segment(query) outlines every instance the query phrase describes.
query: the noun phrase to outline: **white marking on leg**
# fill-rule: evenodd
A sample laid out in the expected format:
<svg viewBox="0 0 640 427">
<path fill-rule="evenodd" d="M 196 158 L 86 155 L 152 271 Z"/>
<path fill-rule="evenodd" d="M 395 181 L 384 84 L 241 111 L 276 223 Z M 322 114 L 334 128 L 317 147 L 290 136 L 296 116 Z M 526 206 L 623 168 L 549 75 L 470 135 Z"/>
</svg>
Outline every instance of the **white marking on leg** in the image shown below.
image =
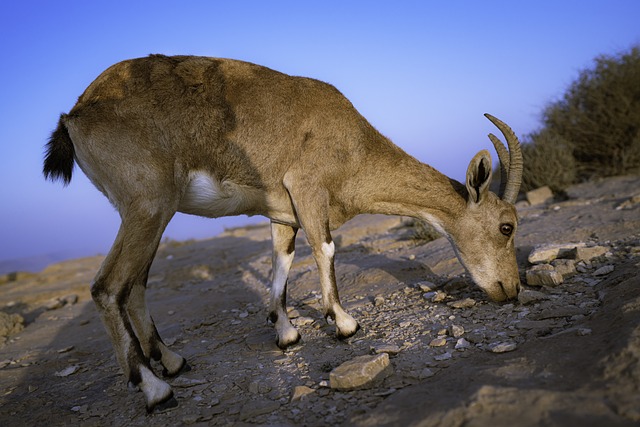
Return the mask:
<svg viewBox="0 0 640 427">
<path fill-rule="evenodd" d="M 172 395 L 171 387 L 165 382 L 156 377 L 146 366 L 139 366 L 141 378 L 140 388 L 144 393 L 147 405 L 147 408 L 152 408 L 166 400 Z"/>
<path fill-rule="evenodd" d="M 328 243 L 324 242 L 321 247 L 324 255 L 330 259 L 334 257 L 335 253 L 335 245 L 333 241 L 332 241 Z"/>
<path fill-rule="evenodd" d="M 285 287 L 289 271 L 295 255 L 295 250 L 290 253 L 280 253 L 275 256 L 274 264 L 274 275 L 271 292 L 271 312 L 277 315 L 275 326 L 279 347 L 284 348 L 297 342 L 300 338 L 299 333 L 291 323 L 286 312 L 286 307 L 282 307 L 283 295 L 286 291 Z"/>
</svg>

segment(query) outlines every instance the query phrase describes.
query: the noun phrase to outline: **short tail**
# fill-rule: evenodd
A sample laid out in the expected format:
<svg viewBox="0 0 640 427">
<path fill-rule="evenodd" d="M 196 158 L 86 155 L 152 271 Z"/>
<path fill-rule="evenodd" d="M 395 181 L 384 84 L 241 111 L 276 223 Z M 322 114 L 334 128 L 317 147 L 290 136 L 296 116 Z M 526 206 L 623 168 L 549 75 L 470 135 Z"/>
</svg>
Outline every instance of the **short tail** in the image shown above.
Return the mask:
<svg viewBox="0 0 640 427">
<path fill-rule="evenodd" d="M 75 149 L 67 128 L 64 122 L 65 114 L 60 116 L 57 128 L 52 133 L 46 146 L 46 151 L 43 168 L 43 173 L 46 179 L 50 179 L 54 181 L 62 178 L 64 185 L 70 184 L 75 160 Z"/>
</svg>

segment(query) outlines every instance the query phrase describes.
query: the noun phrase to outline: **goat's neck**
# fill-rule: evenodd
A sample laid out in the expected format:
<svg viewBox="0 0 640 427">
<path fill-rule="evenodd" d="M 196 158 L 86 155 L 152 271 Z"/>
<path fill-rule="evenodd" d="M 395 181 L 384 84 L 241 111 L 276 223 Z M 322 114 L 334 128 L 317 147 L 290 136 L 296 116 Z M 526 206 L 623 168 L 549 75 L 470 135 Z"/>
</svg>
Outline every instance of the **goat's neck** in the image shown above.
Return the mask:
<svg viewBox="0 0 640 427">
<path fill-rule="evenodd" d="M 359 178 L 360 190 L 367 192 L 366 201 L 362 207 L 365 212 L 372 213 L 408 216 L 428 221 L 445 232 L 453 225 L 466 205 L 465 197 L 466 189 L 462 184 L 446 176 L 428 165 L 422 163 L 407 154 L 401 153 L 385 159 L 382 163 L 378 157 L 375 165 L 367 169 L 374 172 Z"/>
</svg>

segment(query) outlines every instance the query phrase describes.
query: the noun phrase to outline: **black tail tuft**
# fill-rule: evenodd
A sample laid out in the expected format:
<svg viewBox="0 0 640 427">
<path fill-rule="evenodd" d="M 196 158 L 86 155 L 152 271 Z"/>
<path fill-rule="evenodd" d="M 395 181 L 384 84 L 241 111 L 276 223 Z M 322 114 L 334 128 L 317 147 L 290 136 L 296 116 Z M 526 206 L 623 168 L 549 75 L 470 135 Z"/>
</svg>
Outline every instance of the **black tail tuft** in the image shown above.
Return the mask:
<svg viewBox="0 0 640 427">
<path fill-rule="evenodd" d="M 61 178 L 65 186 L 71 181 L 75 158 L 75 150 L 64 121 L 64 115 L 61 115 L 56 130 L 52 132 L 51 136 L 46 146 L 46 151 L 43 169 L 43 173 L 46 179 L 50 179 L 54 181 Z"/>
</svg>

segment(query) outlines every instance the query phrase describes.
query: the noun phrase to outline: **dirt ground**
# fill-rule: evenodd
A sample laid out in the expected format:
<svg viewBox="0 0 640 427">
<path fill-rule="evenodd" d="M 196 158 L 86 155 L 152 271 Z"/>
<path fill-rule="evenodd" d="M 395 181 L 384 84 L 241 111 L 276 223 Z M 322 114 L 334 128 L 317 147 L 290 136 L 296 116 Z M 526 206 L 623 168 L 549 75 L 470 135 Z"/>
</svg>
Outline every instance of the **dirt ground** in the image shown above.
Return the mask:
<svg viewBox="0 0 640 427">
<path fill-rule="evenodd" d="M 0 337 L 0 426 L 272 425 L 439 426 L 640 426 L 640 203 L 631 199 L 640 193 L 640 176 L 625 176 L 571 187 L 565 200 L 518 208 L 521 219 L 516 243 L 523 284 L 530 254 L 535 245 L 554 243 L 581 243 L 606 247 L 605 254 L 577 264 L 577 272 L 559 285 L 530 288 L 533 299 L 500 304 L 490 302 L 467 278 L 445 238 L 419 245 L 401 217 L 360 216 L 336 232 L 338 281 L 344 306 L 360 323 L 363 329 L 347 341 L 338 341 L 321 314 L 318 274 L 303 236 L 299 237 L 289 288 L 290 315 L 303 337 L 301 344 L 284 352 L 276 348 L 274 328 L 266 321 L 271 255 L 268 225 L 230 230 L 208 241 L 164 242 L 152 267 L 147 300 L 161 335 L 170 346 L 187 358 L 193 370 L 171 380 L 179 407 L 147 416 L 142 395 L 128 390 L 90 296 L 89 285 L 102 257 L 85 258 L 53 265 L 38 274 L 11 275 L 0 286 L 0 311 L 4 312 L 4 337 Z M 347 360 L 379 351 L 389 352 L 393 374 L 363 390 L 339 391 L 329 387 L 329 372 Z"/>
</svg>

